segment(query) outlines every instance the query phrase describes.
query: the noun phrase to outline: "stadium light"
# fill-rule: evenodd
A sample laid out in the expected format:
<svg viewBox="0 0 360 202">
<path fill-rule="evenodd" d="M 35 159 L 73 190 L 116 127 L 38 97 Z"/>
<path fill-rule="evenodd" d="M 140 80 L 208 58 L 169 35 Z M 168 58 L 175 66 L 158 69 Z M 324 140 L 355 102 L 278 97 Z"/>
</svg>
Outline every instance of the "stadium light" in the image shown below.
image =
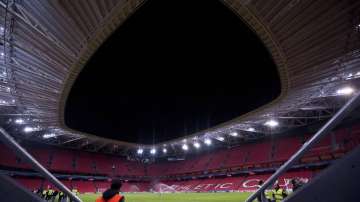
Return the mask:
<svg viewBox="0 0 360 202">
<path fill-rule="evenodd" d="M 239 135 L 238 134 L 237 132 L 232 132 L 228 135 L 235 137 Z"/>
<path fill-rule="evenodd" d="M 247 129 L 247 131 L 252 132 L 256 131 L 255 130 L 255 129 L 251 127 Z"/>
<path fill-rule="evenodd" d="M 345 88 L 338 89 L 336 93 L 339 95 L 351 95 L 354 91 L 354 89 L 350 87 L 343 87 Z"/>
<path fill-rule="evenodd" d="M 139 148 L 137 151 L 137 154 L 141 155 L 142 153 L 143 155 L 143 149 Z"/>
<path fill-rule="evenodd" d="M 279 124 L 279 122 L 273 119 L 266 121 L 264 125 L 267 126 L 272 127 L 270 128 L 277 127 Z"/>
<path fill-rule="evenodd" d="M 204 140 L 204 143 L 207 145 L 211 145 L 212 143 L 211 139 L 207 138 Z"/>
<path fill-rule="evenodd" d="M 56 134 L 52 133 L 48 133 L 50 134 L 44 134 L 43 137 L 45 139 L 47 139 L 51 138 L 56 137 Z"/>
<path fill-rule="evenodd" d="M 186 151 L 188 150 L 188 145 L 187 144 L 183 144 L 182 147 L 183 150 Z"/>
<path fill-rule="evenodd" d="M 24 132 L 29 133 L 34 131 L 34 128 L 30 127 L 25 127 L 24 130 Z"/>
<path fill-rule="evenodd" d="M 199 149 L 201 146 L 198 142 L 196 142 L 193 144 L 195 148 Z"/>
<path fill-rule="evenodd" d="M 157 151 L 156 150 L 155 148 L 152 148 L 150 151 L 151 154 L 154 155 L 155 155 Z"/>
<path fill-rule="evenodd" d="M 165 148 L 163 148 L 163 152 L 164 154 L 167 153 L 167 149 Z"/>
<path fill-rule="evenodd" d="M 220 136 L 220 137 L 215 138 L 220 141 L 224 141 L 225 139 L 225 138 Z"/>
<path fill-rule="evenodd" d="M 24 120 L 19 118 L 20 119 L 16 119 L 15 122 L 17 124 L 24 124 L 25 121 Z"/>
</svg>

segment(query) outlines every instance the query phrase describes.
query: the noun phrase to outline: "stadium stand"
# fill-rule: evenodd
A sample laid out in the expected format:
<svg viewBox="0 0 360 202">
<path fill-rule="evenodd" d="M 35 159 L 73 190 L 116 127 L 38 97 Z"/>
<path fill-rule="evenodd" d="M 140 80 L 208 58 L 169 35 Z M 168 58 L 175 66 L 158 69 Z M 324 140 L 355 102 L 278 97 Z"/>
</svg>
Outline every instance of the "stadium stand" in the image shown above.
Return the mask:
<svg viewBox="0 0 360 202">
<path fill-rule="evenodd" d="M 186 191 L 191 192 L 213 192 L 236 191 L 241 191 L 239 192 L 248 191 L 254 191 L 257 187 L 259 180 L 266 180 L 271 174 L 260 174 L 258 175 L 253 175 L 245 177 L 244 176 L 236 177 L 215 178 L 205 179 L 200 179 L 184 181 L 164 181 L 163 183 L 168 185 L 173 188 L 178 192 L 182 192 Z M 281 187 L 291 188 L 290 180 L 296 177 L 301 178 L 305 180 L 308 180 L 312 178 L 312 173 L 309 171 L 299 171 L 287 173 L 281 177 L 280 176 L 279 183 Z"/>
<path fill-rule="evenodd" d="M 6 167 L 12 167 L 16 168 L 20 167 L 20 163 L 17 160 L 17 158 L 15 154 L 5 146 L 3 145 L 1 145 L 0 148 L 0 165 Z"/>
<path fill-rule="evenodd" d="M 75 160 L 75 172 L 80 173 L 95 173 L 95 168 L 94 157 L 92 154 L 85 152 L 80 152 L 76 155 Z"/>
<path fill-rule="evenodd" d="M 246 145 L 246 149 L 248 153 L 247 159 L 245 161 L 246 164 L 253 165 L 257 164 L 257 165 L 269 162 L 270 160 L 271 142 L 267 141 L 267 142 L 251 144 Z"/>
<path fill-rule="evenodd" d="M 201 154 L 190 156 L 185 160 L 169 162 L 158 162 L 147 165 L 136 161 L 129 161 L 121 157 L 70 150 L 41 148 L 27 148 L 45 167 L 51 171 L 69 176 L 76 174 L 77 178 L 68 177 L 60 181 L 70 188 L 76 188 L 82 193 L 88 192 L 103 191 L 110 185 L 109 181 L 90 178 L 88 175 L 95 176 L 114 177 L 112 176 L 135 177 L 144 176 L 161 177 L 168 176 L 161 182 L 167 187 L 171 187 L 175 191 L 206 192 L 243 191 L 254 191 L 259 180 L 265 180 L 270 176 L 272 171 L 268 171 L 263 174 L 249 172 L 232 176 L 223 175 L 219 177 L 211 176 L 211 173 L 227 173 L 231 171 L 255 169 L 261 168 L 266 169 L 283 162 L 287 160 L 312 135 L 300 135 L 268 140 L 256 143 L 243 144 L 237 147 L 212 151 Z M 305 155 L 300 163 L 322 162 L 338 158 L 356 146 L 360 144 L 360 124 L 350 127 L 346 127 L 335 130 L 332 134 L 318 143 L 310 152 Z M 31 172 L 31 167 L 19 159 L 8 147 L 0 146 L 0 169 L 22 172 Z M 26 175 L 14 176 L 16 180 L 30 190 L 47 187 L 50 183 L 40 178 L 28 173 Z M 298 177 L 308 180 L 318 173 L 321 168 L 317 170 L 298 170 L 287 173 L 279 179 L 280 185 L 290 189 L 289 180 L 294 177 Z M 148 180 L 140 182 L 125 182 L 123 188 L 123 192 L 138 192 L 161 189 L 153 184 Z M 196 179 L 196 175 L 209 176 Z M 177 177 L 192 176 L 189 178 L 178 178 Z"/>
<path fill-rule="evenodd" d="M 143 176 L 147 175 L 152 176 L 171 175 L 209 171 L 224 169 L 262 167 L 267 167 L 273 163 L 285 161 L 301 146 L 303 142 L 311 137 L 310 135 L 287 137 L 257 143 L 245 144 L 237 147 L 210 152 L 190 157 L 183 161 L 169 162 L 162 162 L 145 166 L 141 163 L 134 161 L 128 161 L 123 158 L 100 154 L 59 149 L 31 148 L 29 150 L 44 166 L 55 172 L 64 173 L 95 174 L 109 176 Z M 360 125 L 355 125 L 352 127 L 342 128 L 334 131 L 332 136 L 327 137 L 316 145 L 302 160 L 302 162 L 318 162 L 324 160 L 329 160 L 337 158 L 343 155 L 347 151 L 360 144 Z M 9 168 L 32 169 L 29 165 L 23 162 L 11 151 L 6 147 L 0 147 L 0 166 Z"/>
<path fill-rule="evenodd" d="M 292 155 L 301 147 L 301 143 L 299 138 L 295 137 L 289 137 L 285 138 L 276 140 L 274 150 L 274 155 L 272 160 L 276 162 L 278 161 L 282 162 L 287 160 Z"/>
<path fill-rule="evenodd" d="M 123 192 L 146 192 L 151 190 L 156 191 L 165 191 L 172 192 L 170 191 L 185 192 L 212 192 L 235 191 L 252 191 L 256 189 L 259 180 L 266 180 L 271 174 L 259 174 L 257 175 L 251 175 L 246 177 L 242 176 L 233 177 L 211 178 L 187 180 L 185 181 L 170 180 L 161 182 L 165 188 L 161 188 L 161 186 L 152 185 L 148 182 L 124 182 L 122 189 Z M 75 180 L 62 180 L 63 183 L 70 188 L 77 188 L 82 193 L 102 191 L 110 186 L 110 181 Z M 313 173 L 309 171 L 298 171 L 284 174 L 279 180 L 280 186 L 284 187 L 291 188 L 290 179 L 297 177 L 307 180 L 312 179 Z M 47 181 L 37 178 L 16 178 L 17 181 L 29 189 L 32 190 L 40 188 L 41 186 L 46 187 L 52 184 Z"/>
<path fill-rule="evenodd" d="M 225 160 L 224 156 L 227 156 L 228 152 L 227 150 L 222 150 L 224 151 L 213 152 L 211 157 L 207 168 L 208 170 L 217 169 L 221 168 L 223 165 Z"/>
<path fill-rule="evenodd" d="M 56 150 L 58 151 L 52 153 L 54 154 L 53 157 L 52 162 L 50 168 L 51 170 L 59 172 L 73 172 L 74 170 L 74 154 L 72 151 L 62 150 Z"/>
<path fill-rule="evenodd" d="M 114 175 L 115 173 L 115 162 L 118 160 L 110 156 L 97 154 L 93 154 L 93 157 L 95 164 L 96 173 L 98 174 L 109 175 L 107 174 Z"/>
<path fill-rule="evenodd" d="M 240 147 L 236 147 L 238 148 L 234 148 L 230 149 L 228 157 L 225 161 L 225 163 L 224 167 L 228 168 L 237 167 L 244 164 L 247 153 L 245 149 Z M 217 166 L 214 163 L 212 167 Z"/>
<path fill-rule="evenodd" d="M 83 181 L 76 180 L 72 181 L 72 187 L 77 189 L 80 191 L 78 192 L 85 193 L 94 193 L 96 190 L 96 188 L 93 181 Z"/>
<path fill-rule="evenodd" d="M 42 179 L 34 178 L 15 178 L 16 180 L 17 181 L 25 187 L 29 189 L 30 190 L 32 190 L 37 189 L 41 187 L 43 183 L 43 180 Z"/>
</svg>

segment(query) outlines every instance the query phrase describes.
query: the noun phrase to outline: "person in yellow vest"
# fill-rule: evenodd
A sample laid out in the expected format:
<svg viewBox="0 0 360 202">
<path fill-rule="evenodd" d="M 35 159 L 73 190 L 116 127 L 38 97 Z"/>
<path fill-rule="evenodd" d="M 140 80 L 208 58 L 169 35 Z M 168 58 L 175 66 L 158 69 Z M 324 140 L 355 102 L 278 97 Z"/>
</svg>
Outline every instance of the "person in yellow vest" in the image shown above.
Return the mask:
<svg viewBox="0 0 360 202">
<path fill-rule="evenodd" d="M 95 200 L 97 201 L 94 202 L 125 202 L 125 197 L 119 193 L 121 188 L 122 184 L 120 180 L 113 180 L 111 185 L 110 189 L 106 190 L 102 195 L 102 196 Z"/>
<path fill-rule="evenodd" d="M 265 191 L 265 195 L 266 201 L 271 202 L 273 201 L 272 192 L 273 191 Z"/>
<path fill-rule="evenodd" d="M 47 193 L 47 191 L 49 190 L 45 189 L 43 190 L 42 191 L 42 196 L 40 196 L 44 199 L 46 199 Z"/>
<path fill-rule="evenodd" d="M 287 198 L 287 194 L 286 191 L 279 186 L 279 184 L 277 184 L 276 183 L 275 188 L 273 192 L 273 197 L 275 202 L 281 202 L 286 196 Z"/>
<path fill-rule="evenodd" d="M 63 202 L 63 200 L 65 197 L 64 198 L 64 194 L 61 190 L 59 193 L 58 202 Z"/>
<path fill-rule="evenodd" d="M 54 193 L 54 191 L 50 186 L 48 190 L 47 189 L 46 200 L 50 201 L 48 200 L 52 200 L 51 199 Z"/>
</svg>

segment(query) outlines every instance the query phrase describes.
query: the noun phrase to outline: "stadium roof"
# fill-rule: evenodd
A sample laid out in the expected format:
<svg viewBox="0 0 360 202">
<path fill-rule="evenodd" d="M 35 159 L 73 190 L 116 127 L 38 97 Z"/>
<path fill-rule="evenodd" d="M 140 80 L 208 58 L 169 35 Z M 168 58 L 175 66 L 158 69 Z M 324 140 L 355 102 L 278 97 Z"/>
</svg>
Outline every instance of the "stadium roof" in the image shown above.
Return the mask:
<svg viewBox="0 0 360 202">
<path fill-rule="evenodd" d="M 360 65 L 360 40 L 360 2 L 352 0 L 338 1 L 332 0 L 276 1 L 254 0 L 226 0 L 222 2 L 240 17 L 261 39 L 271 54 L 277 66 L 281 81 L 281 95 L 271 103 L 228 122 L 195 134 L 190 134 L 185 138 L 177 139 L 156 145 L 141 145 L 107 139 L 69 129 L 64 123 L 64 106 L 69 92 L 79 73 L 91 56 L 113 31 L 117 29 L 133 12 L 143 4 L 144 0 L 64 1 L 8 1 L 0 0 L 1 25 L 0 30 L 1 38 L 0 69 L 1 89 L 0 110 L 3 123 L 17 138 L 42 142 L 49 144 L 80 149 L 113 153 L 136 152 L 137 148 L 149 149 L 166 147 L 168 151 L 181 151 L 184 142 L 205 141 L 211 140 L 217 144 L 224 144 L 235 141 L 240 136 L 247 139 L 255 139 L 330 118 L 336 111 L 351 95 L 352 91 L 359 89 Z"/>
</svg>

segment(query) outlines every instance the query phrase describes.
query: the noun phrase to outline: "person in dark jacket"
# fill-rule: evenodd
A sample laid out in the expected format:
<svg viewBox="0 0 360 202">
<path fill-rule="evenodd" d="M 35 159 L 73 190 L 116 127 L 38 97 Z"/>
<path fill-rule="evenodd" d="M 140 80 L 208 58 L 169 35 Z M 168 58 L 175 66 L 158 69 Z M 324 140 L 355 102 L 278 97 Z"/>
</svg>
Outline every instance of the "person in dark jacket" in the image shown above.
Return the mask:
<svg viewBox="0 0 360 202">
<path fill-rule="evenodd" d="M 301 179 L 297 178 L 293 178 L 291 181 L 291 183 L 293 187 L 293 192 L 294 192 L 302 186 L 303 186 L 303 182 L 299 180 Z"/>
<path fill-rule="evenodd" d="M 119 193 L 121 188 L 122 184 L 120 180 L 113 180 L 111 185 L 110 189 L 106 190 L 102 195 L 102 196 L 97 199 L 96 198 L 96 202 L 125 202 L 125 197 Z"/>
</svg>

